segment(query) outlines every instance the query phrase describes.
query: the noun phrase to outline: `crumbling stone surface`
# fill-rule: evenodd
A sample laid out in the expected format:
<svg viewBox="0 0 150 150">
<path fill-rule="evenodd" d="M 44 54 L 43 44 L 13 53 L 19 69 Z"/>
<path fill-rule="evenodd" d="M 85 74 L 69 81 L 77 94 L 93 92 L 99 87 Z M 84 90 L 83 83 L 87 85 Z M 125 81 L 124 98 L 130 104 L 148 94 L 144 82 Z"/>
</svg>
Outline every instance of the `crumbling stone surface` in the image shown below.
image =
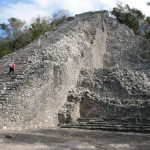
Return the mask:
<svg viewBox="0 0 150 150">
<path fill-rule="evenodd" d="M 127 131 L 138 131 L 149 132 L 150 115 L 150 104 L 149 106 L 150 100 L 149 81 L 147 75 L 144 73 L 125 69 L 121 70 L 121 69 L 108 68 L 106 69 L 85 69 L 81 70 L 77 84 L 76 89 L 69 94 L 68 99 L 68 103 L 67 101 L 68 106 L 72 104 L 70 98 L 78 104 L 74 105 L 74 109 L 69 109 L 72 107 L 66 107 L 66 115 L 70 117 L 67 118 L 73 118 L 72 117 L 73 111 L 77 109 L 76 106 L 80 110 L 78 116 L 74 117 L 75 122 L 72 121 L 72 119 L 68 122 L 63 123 L 69 123 L 68 127 L 75 127 L 91 129 L 114 129 L 120 131 L 120 130 Z M 75 125 L 70 125 L 71 124 Z"/>
<path fill-rule="evenodd" d="M 59 116 L 60 123 L 75 122 L 77 121 L 81 114 L 80 106 L 82 98 L 81 99 L 77 96 L 77 102 L 71 100 L 67 102 L 68 92 L 72 89 L 88 88 L 91 93 L 95 93 L 102 98 L 111 98 L 115 101 L 125 100 L 130 101 L 141 100 L 145 99 L 148 102 L 149 94 L 149 68 L 150 64 L 147 56 L 149 49 L 149 44 L 144 38 L 135 36 L 132 30 L 124 25 L 118 23 L 118 21 L 109 17 L 107 11 L 102 11 L 100 12 L 92 12 L 76 15 L 74 19 L 66 22 L 62 25 L 55 29 L 55 31 L 46 33 L 47 37 L 46 39 L 44 35 L 39 37 L 42 46 L 38 47 L 38 39 L 24 48 L 0 59 L 0 64 L 2 67 L 0 73 L 0 129 L 15 129 L 38 128 L 43 128 L 57 126 Z M 8 64 L 14 59 L 17 65 L 14 76 L 7 76 Z M 111 68 L 117 68 L 118 70 L 112 72 Z M 99 70 L 94 70 L 95 67 Z"/>
</svg>

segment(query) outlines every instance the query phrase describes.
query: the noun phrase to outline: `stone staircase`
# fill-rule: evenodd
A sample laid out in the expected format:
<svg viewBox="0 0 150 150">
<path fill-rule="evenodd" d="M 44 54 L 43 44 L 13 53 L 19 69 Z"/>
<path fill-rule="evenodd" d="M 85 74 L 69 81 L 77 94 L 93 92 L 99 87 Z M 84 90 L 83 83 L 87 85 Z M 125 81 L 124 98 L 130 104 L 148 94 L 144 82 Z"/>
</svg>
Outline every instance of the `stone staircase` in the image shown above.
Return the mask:
<svg viewBox="0 0 150 150">
<path fill-rule="evenodd" d="M 22 120 L 25 118 L 34 118 L 32 113 L 32 109 L 35 109 L 35 105 L 38 105 L 41 112 L 41 107 L 40 102 L 43 103 L 42 100 L 48 98 L 43 98 L 35 99 L 33 95 L 34 91 L 39 90 L 41 91 L 40 87 L 43 86 L 45 88 L 44 84 L 48 84 L 47 83 L 49 79 L 50 84 L 53 84 L 52 79 L 53 81 L 53 71 L 57 65 L 59 66 L 64 63 L 64 57 L 69 57 L 69 52 L 65 49 L 66 47 L 63 41 L 65 41 L 65 36 L 69 40 L 71 40 L 69 36 L 71 36 L 70 31 L 73 35 L 72 31 L 76 30 L 75 27 L 78 23 L 78 19 L 66 22 L 53 31 L 47 32 L 48 36 L 42 35 L 37 39 L 22 49 L 19 50 L 0 59 L 0 113 L 0 129 L 6 126 L 12 129 L 15 128 L 11 121 L 14 117 L 13 123 L 17 122 L 17 124 L 22 124 L 20 126 L 25 126 Z M 15 74 L 10 76 L 8 74 L 9 69 L 8 65 L 14 60 L 16 64 Z M 41 41 L 41 45 L 39 48 L 37 42 L 39 38 Z M 56 116 L 53 115 L 49 120 L 51 121 L 51 118 Z M 51 111 L 54 112 L 51 109 L 51 105 L 49 105 Z M 34 121 L 36 125 L 39 122 Z M 42 118 L 39 113 L 39 118 Z M 30 121 L 30 119 L 26 119 L 28 120 L 26 122 Z M 50 90 L 51 93 L 54 89 Z M 49 104 L 51 102 L 47 100 Z M 29 116 L 29 110 L 31 114 Z M 34 123 L 30 123 L 31 126 Z M 36 96 L 38 94 L 38 93 L 34 95 Z M 50 124 L 46 126 L 51 126 Z M 24 100 L 26 97 L 26 101 Z M 36 110 L 38 109 L 36 106 Z M 31 99 L 32 96 L 32 101 Z"/>
<path fill-rule="evenodd" d="M 39 55 L 38 56 L 38 58 L 40 62 L 42 61 L 43 57 L 43 55 L 42 50 L 46 48 L 50 43 L 54 43 L 60 39 L 60 36 L 57 35 L 61 33 L 59 32 L 67 32 L 65 31 L 70 29 L 66 28 L 66 26 L 68 26 L 68 21 L 65 25 L 64 23 L 62 28 L 61 25 L 57 31 L 49 32 L 48 38 L 46 40 L 43 35 L 40 37 L 41 41 L 41 46 L 39 49 L 37 46 L 37 42 L 36 40 L 23 49 L 18 52 L 20 53 L 16 52 L 14 53 L 4 57 L 0 61 L 0 67 L 1 65 L 0 72 L 0 103 L 2 106 L 2 108 L 4 104 L 7 103 L 7 99 L 9 99 L 9 96 L 14 93 L 14 91 L 18 89 L 25 81 L 25 80 L 29 80 L 28 79 L 34 70 L 37 64 L 34 65 L 32 61 L 33 60 L 27 59 L 31 56 Z M 12 60 L 15 60 L 17 66 L 15 70 L 15 74 L 10 76 L 8 75 L 9 67 L 8 68 L 9 62 L 10 64 Z M 69 24 L 71 23 L 70 21 Z"/>
<path fill-rule="evenodd" d="M 23 75 L 18 72 L 21 72 L 17 70 L 19 69 L 15 70 L 15 74 L 10 76 L 6 73 L 8 73 L 8 70 L 4 69 L 6 70 L 2 70 L 5 72 L 0 73 L 0 84 L 1 82 L 0 87 L 0 106 L 1 104 L 0 108 L 3 109 L 3 106 L 6 105 L 10 104 L 11 102 L 11 95 L 13 95 L 14 91 L 18 89 L 20 89 L 18 88 L 22 85 L 23 81 Z M 7 69 L 9 69 L 8 67 Z"/>
<path fill-rule="evenodd" d="M 104 120 L 100 119 L 101 120 L 95 119 L 86 119 L 82 118 L 82 119 L 80 118 L 77 123 L 72 123 L 60 125 L 61 128 L 76 128 L 80 129 L 97 130 L 103 130 L 110 131 L 127 132 L 137 132 L 146 133 L 150 133 L 150 125 L 142 123 L 138 123 L 124 122 L 119 122 L 116 120 L 113 121 L 106 119 L 107 120 L 103 119 Z"/>
</svg>

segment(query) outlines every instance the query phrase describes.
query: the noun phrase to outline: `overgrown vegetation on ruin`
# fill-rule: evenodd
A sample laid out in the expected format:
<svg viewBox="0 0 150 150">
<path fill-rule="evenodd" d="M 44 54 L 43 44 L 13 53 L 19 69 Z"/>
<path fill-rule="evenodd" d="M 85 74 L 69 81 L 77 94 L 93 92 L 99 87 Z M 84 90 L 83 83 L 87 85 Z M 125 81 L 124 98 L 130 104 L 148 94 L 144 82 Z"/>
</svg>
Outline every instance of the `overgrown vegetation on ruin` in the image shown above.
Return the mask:
<svg viewBox="0 0 150 150">
<path fill-rule="evenodd" d="M 137 35 L 141 35 L 145 37 L 150 40 L 150 16 L 145 17 L 145 15 L 139 10 L 135 8 L 130 8 L 130 6 L 129 5 L 125 5 L 124 8 L 121 4 L 117 4 L 117 6 L 116 8 L 115 6 L 111 12 L 118 20 L 120 23 L 125 24 L 130 28 L 133 29 L 134 33 Z"/>
<path fill-rule="evenodd" d="M 14 51 L 24 47 L 33 41 L 41 35 L 48 31 L 53 31 L 56 27 L 64 22 L 69 15 L 68 16 L 69 13 L 62 10 L 54 14 L 52 19 L 45 17 L 40 17 L 34 18 L 30 26 L 26 26 L 25 22 L 19 19 L 13 17 L 8 19 L 8 23 L 6 24 L 7 23 L 0 24 L 0 30 L 2 34 L 1 33 L 0 40 L 0 58 L 3 56 L 13 52 Z M 132 29 L 136 35 L 141 35 L 150 40 L 150 16 L 145 17 L 145 15 L 139 10 L 135 8 L 130 8 L 130 6 L 128 5 L 122 6 L 121 4 L 117 4 L 117 7 L 114 7 L 111 13 L 117 18 L 120 23 L 125 24 Z M 150 3 L 147 3 L 148 6 Z"/>
<path fill-rule="evenodd" d="M 8 23 L 6 23 L 0 24 L 0 29 L 2 34 L 0 38 L 0 57 L 1 57 L 21 48 L 22 48 L 27 45 L 33 41 L 41 35 L 48 31 L 53 31 L 56 27 L 60 25 L 65 21 L 68 16 L 68 12 L 67 13 L 62 10 L 54 14 L 52 19 L 47 17 L 40 17 L 34 18 L 30 26 L 27 26 L 25 22 L 13 17 L 8 19 Z"/>
</svg>

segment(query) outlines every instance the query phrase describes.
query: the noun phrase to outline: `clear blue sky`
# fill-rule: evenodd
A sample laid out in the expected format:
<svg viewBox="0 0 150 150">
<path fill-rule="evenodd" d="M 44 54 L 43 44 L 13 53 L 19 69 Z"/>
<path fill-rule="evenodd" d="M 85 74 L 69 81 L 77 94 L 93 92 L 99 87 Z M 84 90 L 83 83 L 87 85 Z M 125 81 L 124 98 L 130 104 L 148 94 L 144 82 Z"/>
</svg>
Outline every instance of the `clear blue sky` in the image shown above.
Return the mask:
<svg viewBox="0 0 150 150">
<path fill-rule="evenodd" d="M 36 17 L 38 15 L 43 16 L 47 16 L 51 17 L 53 13 L 60 9 L 64 9 L 68 10 L 73 14 L 82 13 L 88 11 L 92 11 L 101 10 L 105 9 L 110 10 L 115 6 L 118 0 L 0 0 L 0 22 L 4 22 L 8 19 L 6 18 L 14 17 L 24 20 L 29 23 L 30 23 L 31 19 Z M 149 7 L 145 4 L 150 0 L 119 0 L 124 4 L 128 4 L 132 7 L 142 10 L 143 13 L 150 16 L 150 5 Z"/>
</svg>

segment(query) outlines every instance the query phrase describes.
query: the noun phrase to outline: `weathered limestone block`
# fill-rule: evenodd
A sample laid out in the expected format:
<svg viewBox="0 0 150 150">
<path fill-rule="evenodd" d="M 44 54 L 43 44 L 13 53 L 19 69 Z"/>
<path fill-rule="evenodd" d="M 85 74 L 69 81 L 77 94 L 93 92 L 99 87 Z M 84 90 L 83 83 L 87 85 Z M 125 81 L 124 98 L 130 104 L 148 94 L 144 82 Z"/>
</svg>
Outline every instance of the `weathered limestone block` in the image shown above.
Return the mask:
<svg viewBox="0 0 150 150">
<path fill-rule="evenodd" d="M 96 102 L 92 100 L 88 99 L 88 97 L 82 97 L 82 99 L 80 103 L 80 117 L 83 118 L 87 118 L 85 119 L 91 118 L 89 119 L 95 118 L 99 118 L 100 113 L 99 110 L 100 112 L 100 107 L 99 103 Z"/>
<path fill-rule="evenodd" d="M 74 92 L 73 94 L 70 90 L 68 97 L 67 96 L 67 101 L 61 109 L 59 110 L 58 115 L 59 122 L 60 124 L 64 124 L 74 122 L 74 123 L 77 122 L 77 119 L 80 118 L 80 109 L 79 102 L 81 101 L 79 96 L 78 98 Z"/>
</svg>

